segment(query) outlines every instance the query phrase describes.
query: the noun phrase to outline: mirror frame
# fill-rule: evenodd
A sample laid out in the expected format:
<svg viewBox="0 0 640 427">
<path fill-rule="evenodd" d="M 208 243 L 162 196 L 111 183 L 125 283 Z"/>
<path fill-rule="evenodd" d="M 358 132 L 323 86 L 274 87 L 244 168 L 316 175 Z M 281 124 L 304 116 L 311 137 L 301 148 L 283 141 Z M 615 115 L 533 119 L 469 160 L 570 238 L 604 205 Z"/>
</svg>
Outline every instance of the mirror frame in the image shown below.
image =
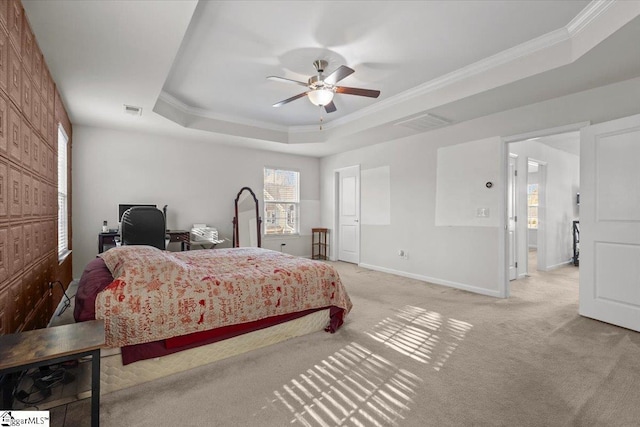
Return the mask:
<svg viewBox="0 0 640 427">
<path fill-rule="evenodd" d="M 252 197 L 255 203 L 256 216 L 257 222 L 257 247 L 261 247 L 261 225 L 262 221 L 261 217 L 259 213 L 259 205 L 258 200 L 255 194 L 251 188 L 247 187 L 243 187 L 238 193 L 235 200 L 235 215 L 233 219 L 233 247 L 239 247 L 239 238 L 238 215 L 238 205 L 239 199 L 243 191 L 248 190 Z"/>
</svg>

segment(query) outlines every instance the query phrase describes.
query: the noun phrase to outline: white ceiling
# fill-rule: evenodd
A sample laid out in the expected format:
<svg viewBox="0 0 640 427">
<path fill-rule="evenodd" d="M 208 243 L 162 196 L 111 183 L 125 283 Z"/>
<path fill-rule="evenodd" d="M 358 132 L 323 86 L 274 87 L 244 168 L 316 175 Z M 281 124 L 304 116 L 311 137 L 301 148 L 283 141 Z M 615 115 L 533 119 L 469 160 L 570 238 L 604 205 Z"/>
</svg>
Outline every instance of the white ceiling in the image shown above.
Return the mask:
<svg viewBox="0 0 640 427">
<path fill-rule="evenodd" d="M 420 132 L 394 124 L 428 113 L 456 122 L 505 109 L 640 75 L 640 56 L 617 51 L 625 43 L 633 49 L 633 38 L 640 33 L 640 1 L 609 2 L 567 1 L 348 1 L 335 2 L 255 1 L 51 1 L 23 0 L 25 11 L 74 124 L 130 129 L 292 153 L 319 156 Z M 304 91 L 303 87 L 266 80 L 270 74 L 303 81 L 313 74 L 312 61 L 327 58 L 329 72 L 344 64 L 356 71 L 339 84 L 381 90 L 379 99 L 336 94 L 336 113 L 327 114 L 303 98 L 275 109 L 271 104 Z M 143 116 L 137 119 L 122 113 L 123 104 L 143 106 Z M 594 66 L 576 73 L 570 70 L 573 63 L 591 60 Z M 620 38 L 607 37 L 630 22 Z M 604 39 L 611 44 L 605 49 L 595 49 Z M 325 125 L 322 131 L 318 125 L 322 115 Z"/>
</svg>

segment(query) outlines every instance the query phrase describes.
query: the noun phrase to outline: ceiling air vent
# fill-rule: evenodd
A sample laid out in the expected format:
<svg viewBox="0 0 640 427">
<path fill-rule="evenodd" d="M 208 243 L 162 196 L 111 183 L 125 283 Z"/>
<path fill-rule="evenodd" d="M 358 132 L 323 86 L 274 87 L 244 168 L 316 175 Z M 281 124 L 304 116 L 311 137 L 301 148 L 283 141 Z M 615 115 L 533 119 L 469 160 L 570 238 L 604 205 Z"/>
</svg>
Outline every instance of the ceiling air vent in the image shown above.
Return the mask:
<svg viewBox="0 0 640 427">
<path fill-rule="evenodd" d="M 141 116 L 142 114 L 142 108 L 140 107 L 128 105 L 125 104 L 123 105 L 125 114 L 131 115 L 134 116 Z"/>
<path fill-rule="evenodd" d="M 401 126 L 422 132 L 450 125 L 452 121 L 430 114 L 426 113 L 412 118 L 395 123 L 396 126 Z"/>
</svg>

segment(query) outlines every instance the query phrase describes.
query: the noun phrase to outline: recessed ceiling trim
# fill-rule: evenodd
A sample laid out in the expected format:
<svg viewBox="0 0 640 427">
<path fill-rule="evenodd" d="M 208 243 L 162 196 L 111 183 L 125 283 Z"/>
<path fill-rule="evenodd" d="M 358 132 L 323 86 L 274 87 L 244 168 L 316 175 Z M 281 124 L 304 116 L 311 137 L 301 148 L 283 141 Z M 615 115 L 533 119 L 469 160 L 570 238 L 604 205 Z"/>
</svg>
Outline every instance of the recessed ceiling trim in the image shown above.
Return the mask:
<svg viewBox="0 0 640 427">
<path fill-rule="evenodd" d="M 524 57 L 536 55 L 542 59 L 536 72 L 541 72 L 574 62 L 577 58 L 590 49 L 589 47 L 579 55 L 572 51 L 572 44 L 576 35 L 590 28 L 594 28 L 594 35 L 588 44 L 592 47 L 599 43 L 606 36 L 597 31 L 600 18 L 606 16 L 609 23 L 612 14 L 616 17 L 629 12 L 624 8 L 616 8 L 612 13 L 604 14 L 617 3 L 621 3 L 617 0 L 607 1 L 595 0 L 586 7 L 570 22 L 565 26 L 444 75 L 424 83 L 414 88 L 380 101 L 347 115 L 323 124 L 323 130 L 316 124 L 300 126 L 280 126 L 262 122 L 223 115 L 187 105 L 164 91 L 160 94 L 160 98 L 185 114 L 202 118 L 208 118 L 246 126 L 259 127 L 289 135 L 289 142 L 296 140 L 298 136 L 305 140 L 315 134 L 315 141 L 328 141 L 332 133 L 342 126 L 369 118 L 376 114 L 384 114 L 395 109 L 396 114 L 390 114 L 388 121 L 392 123 L 412 115 L 409 111 L 403 111 L 397 107 L 407 104 L 419 102 L 421 97 L 428 101 L 431 95 L 442 89 L 474 79 L 489 71 L 521 61 Z M 462 93 L 454 90 L 455 95 L 449 101 L 474 94 L 480 90 L 487 90 L 493 86 L 517 80 L 527 76 L 525 71 L 505 73 L 507 82 L 490 82 L 483 87 L 462 88 Z M 434 99 L 433 103 L 437 105 L 423 105 L 422 109 L 434 107 L 446 101 Z M 552 55 L 548 55 L 549 59 L 545 60 L 545 50 L 555 49 Z M 564 44 L 568 49 L 556 50 Z"/>
<path fill-rule="evenodd" d="M 616 3 L 618 0 L 594 0 L 585 7 L 566 27 L 569 32 L 572 36 L 576 35 L 594 21 Z"/>
<path fill-rule="evenodd" d="M 245 126 L 258 127 L 269 130 L 280 132 L 288 132 L 289 128 L 285 126 L 273 125 L 275 124 L 253 120 L 248 120 L 221 114 L 211 112 L 207 110 L 190 106 L 163 90 L 160 94 L 159 99 L 169 104 L 184 114 L 192 116 L 196 116 L 201 118 L 205 118 L 222 121 Z"/>
<path fill-rule="evenodd" d="M 430 94 L 435 91 L 462 81 L 473 78 L 482 73 L 517 60 L 521 58 L 555 46 L 561 43 L 570 41 L 580 32 L 596 23 L 599 17 L 620 0 L 595 0 L 586 7 L 566 26 L 491 56 L 432 80 L 414 88 L 366 107 L 349 115 L 335 120 L 331 122 L 334 128 L 399 105 L 418 97 Z M 571 63 L 578 58 L 567 57 L 566 63 Z M 602 40 L 597 40 L 594 44 Z"/>
<path fill-rule="evenodd" d="M 509 63 L 523 57 L 554 46 L 571 39 L 567 29 L 563 27 L 532 40 L 501 52 L 427 82 L 415 88 L 411 89 L 362 109 L 332 122 L 339 126 L 346 123 L 406 102 L 412 99 L 429 94 L 440 89 L 476 76 L 487 71 Z"/>
</svg>

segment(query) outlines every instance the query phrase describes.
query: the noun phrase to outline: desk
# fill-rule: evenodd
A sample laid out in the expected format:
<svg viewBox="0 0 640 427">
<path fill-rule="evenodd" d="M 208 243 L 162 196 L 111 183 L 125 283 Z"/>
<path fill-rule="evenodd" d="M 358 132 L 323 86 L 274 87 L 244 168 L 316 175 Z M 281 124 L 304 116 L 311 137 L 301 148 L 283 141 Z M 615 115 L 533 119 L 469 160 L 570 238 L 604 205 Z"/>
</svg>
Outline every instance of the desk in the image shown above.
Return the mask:
<svg viewBox="0 0 640 427">
<path fill-rule="evenodd" d="M 96 320 L 59 326 L 0 336 L 0 375 L 12 374 L 5 378 L 2 407 L 10 410 L 13 402 L 12 392 L 16 378 L 15 373 L 37 367 L 51 365 L 90 356 L 92 360 L 91 391 L 91 427 L 99 427 L 100 371 L 100 348 L 105 345 L 104 324 L 102 320 Z"/>
<path fill-rule="evenodd" d="M 101 253 L 111 248 L 116 246 L 115 239 L 120 237 L 119 232 L 102 232 L 98 234 L 98 253 Z M 190 237 L 190 232 L 185 230 L 167 230 L 166 233 L 169 238 L 169 243 L 174 242 L 180 242 L 182 251 L 188 250 L 187 247 Z"/>
</svg>

